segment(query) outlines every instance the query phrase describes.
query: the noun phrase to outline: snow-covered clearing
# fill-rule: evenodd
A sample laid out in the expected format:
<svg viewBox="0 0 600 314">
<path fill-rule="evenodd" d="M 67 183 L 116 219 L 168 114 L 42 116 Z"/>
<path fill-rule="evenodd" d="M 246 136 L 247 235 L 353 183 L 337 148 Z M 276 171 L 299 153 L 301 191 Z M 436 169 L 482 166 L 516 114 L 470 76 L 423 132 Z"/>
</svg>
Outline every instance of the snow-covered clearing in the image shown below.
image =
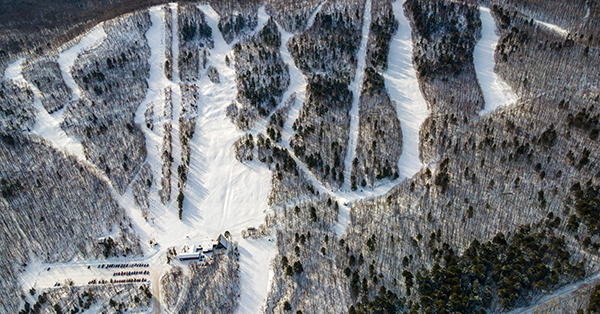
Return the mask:
<svg viewBox="0 0 600 314">
<path fill-rule="evenodd" d="M 419 129 L 429 113 L 427 104 L 421 92 L 412 59 L 412 40 L 410 24 L 404 13 L 403 8 L 404 0 L 393 2 L 394 15 L 399 22 L 399 27 L 390 44 L 390 50 L 388 60 L 388 69 L 383 75 L 391 98 L 396 104 L 396 109 L 401 125 L 403 143 L 401 155 L 398 162 L 399 172 L 398 182 L 411 177 L 419 171 L 423 165 L 419 156 Z"/>
<path fill-rule="evenodd" d="M 68 136 L 60 127 L 61 120 L 59 118 L 49 114 L 42 104 L 41 99 L 41 93 L 36 86 L 25 80 L 22 74 L 22 66 L 26 59 L 22 58 L 13 63 L 8 66 L 5 72 L 5 79 L 12 80 L 17 84 L 26 87 L 33 92 L 34 102 L 34 106 L 36 110 L 36 119 L 35 124 L 31 133 L 47 140 L 57 149 L 62 150 L 69 154 L 76 156 L 80 160 L 85 160 L 83 147 L 79 141 Z"/>
<path fill-rule="evenodd" d="M 560 36 L 567 37 L 569 33 L 570 32 L 561 27 L 557 25 L 540 21 L 536 19 L 534 19 L 534 22 L 538 25 L 548 29 L 560 35 Z"/>
<path fill-rule="evenodd" d="M 350 84 L 349 89 L 353 94 L 353 100 L 351 109 L 349 114 L 350 118 L 350 129 L 346 155 L 344 162 L 344 181 L 342 189 L 349 189 L 351 185 L 351 181 L 352 163 L 355 157 L 358 138 L 359 112 L 359 105 L 360 101 L 365 69 L 367 48 L 371 23 L 371 0 L 366 1 L 363 16 L 362 34 L 361 39 L 360 49 L 358 53 L 357 66 L 354 81 Z"/>
<path fill-rule="evenodd" d="M 474 53 L 474 62 L 478 80 L 483 92 L 485 103 L 485 107 L 479 114 L 487 114 L 499 107 L 513 104 L 517 101 L 517 97 L 513 91 L 494 71 L 495 61 L 494 56 L 494 52 L 499 39 L 495 32 L 496 26 L 489 9 L 481 7 L 480 9 L 482 25 L 482 37 L 476 45 Z"/>
</svg>

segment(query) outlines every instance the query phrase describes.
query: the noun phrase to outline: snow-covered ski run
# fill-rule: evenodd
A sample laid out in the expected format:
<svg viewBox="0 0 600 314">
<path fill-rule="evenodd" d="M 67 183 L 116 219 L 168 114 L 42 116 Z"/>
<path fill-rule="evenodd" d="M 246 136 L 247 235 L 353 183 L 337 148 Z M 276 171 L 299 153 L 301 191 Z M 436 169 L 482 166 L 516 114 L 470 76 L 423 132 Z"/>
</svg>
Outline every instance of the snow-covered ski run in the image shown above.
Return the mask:
<svg viewBox="0 0 600 314">
<path fill-rule="evenodd" d="M 495 32 L 496 28 L 495 23 L 492 17 L 489 9 L 481 7 L 480 10 L 480 15 L 482 23 L 482 36 L 475 46 L 474 57 L 474 62 L 478 80 L 483 92 L 485 103 L 485 107 L 479 114 L 486 114 L 491 112 L 501 106 L 505 106 L 513 104 L 517 101 L 517 97 L 513 91 L 494 71 L 495 62 L 494 55 L 495 49 L 499 39 Z"/>
</svg>

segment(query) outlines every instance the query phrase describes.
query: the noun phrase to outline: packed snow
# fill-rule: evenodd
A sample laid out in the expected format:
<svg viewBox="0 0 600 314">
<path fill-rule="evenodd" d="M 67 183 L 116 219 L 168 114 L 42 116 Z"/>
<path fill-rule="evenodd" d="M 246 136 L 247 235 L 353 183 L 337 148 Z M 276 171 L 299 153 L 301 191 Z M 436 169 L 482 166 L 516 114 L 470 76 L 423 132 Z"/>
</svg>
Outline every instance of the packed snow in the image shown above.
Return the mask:
<svg viewBox="0 0 600 314">
<path fill-rule="evenodd" d="M 549 23 L 544 22 L 534 19 L 534 22 L 538 25 L 548 29 L 560 35 L 560 36 L 567 37 L 567 36 L 569 33 L 568 31 L 561 27 L 557 25 Z"/>
<path fill-rule="evenodd" d="M 79 141 L 67 135 L 60 127 L 61 120 L 49 114 L 42 104 L 41 99 L 41 93 L 36 86 L 25 80 L 22 74 L 22 66 L 26 59 L 22 58 L 10 64 L 5 71 L 5 79 L 11 80 L 20 85 L 26 87 L 33 92 L 34 102 L 34 106 L 36 110 L 36 119 L 35 124 L 31 133 L 47 140 L 57 149 L 62 150 L 69 154 L 76 156 L 80 160 L 85 160 L 83 147 Z"/>
<path fill-rule="evenodd" d="M 344 163 L 344 180 L 343 189 L 349 189 L 351 185 L 351 181 L 352 163 L 355 157 L 358 138 L 359 112 L 359 106 L 364 76 L 366 60 L 367 46 L 371 23 L 371 0 L 366 1 L 363 16 L 363 20 L 361 42 L 357 60 L 358 60 L 354 81 L 350 84 L 349 89 L 353 94 L 353 100 L 350 112 L 350 129 L 347 150 Z"/>
<path fill-rule="evenodd" d="M 495 32 L 496 26 L 493 18 L 488 8 L 480 8 L 480 13 L 482 24 L 482 36 L 476 45 L 474 53 L 474 62 L 478 80 L 483 92 L 485 103 L 485 107 L 479 114 L 486 114 L 496 110 L 496 108 L 513 104 L 517 101 L 517 97 L 513 91 L 494 71 L 495 62 L 494 55 L 495 49 L 499 39 Z"/>
<path fill-rule="evenodd" d="M 412 41 L 410 24 L 403 11 L 403 1 L 396 1 L 393 5 L 394 14 L 399 23 L 399 27 L 390 44 L 389 62 L 388 69 L 383 75 L 391 98 L 396 104 L 396 109 L 401 125 L 403 141 L 402 153 L 398 162 L 400 181 L 411 177 L 419 171 L 423 166 L 419 156 L 419 131 L 422 124 L 428 115 L 428 106 L 421 92 L 412 59 Z"/>
<path fill-rule="evenodd" d="M 241 286 L 241 293 L 237 313 L 259 313 L 264 305 L 266 296 L 272 280 L 272 275 L 270 267 L 271 261 L 276 255 L 276 239 L 273 237 L 264 237 L 257 240 L 243 239 L 239 241 L 240 264 Z"/>
</svg>

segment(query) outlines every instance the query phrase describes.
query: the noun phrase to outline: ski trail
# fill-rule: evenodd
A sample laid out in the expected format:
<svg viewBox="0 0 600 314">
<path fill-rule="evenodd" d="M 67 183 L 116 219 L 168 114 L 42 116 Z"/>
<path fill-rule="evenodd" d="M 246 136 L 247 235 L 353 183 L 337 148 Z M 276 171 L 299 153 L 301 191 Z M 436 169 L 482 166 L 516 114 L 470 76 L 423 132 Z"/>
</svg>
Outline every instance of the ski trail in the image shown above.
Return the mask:
<svg viewBox="0 0 600 314">
<path fill-rule="evenodd" d="M 415 69 L 412 63 L 412 41 L 410 25 L 403 13 L 402 5 L 404 1 L 398 1 L 393 4 L 394 13 L 400 22 L 399 28 L 390 45 L 390 56 L 388 70 L 384 75 L 391 99 L 395 101 L 398 117 L 401 121 L 403 140 L 403 151 L 398 162 L 400 176 L 396 181 L 384 180 L 382 184 L 373 188 L 365 188 L 355 191 L 351 191 L 346 183 L 341 190 L 331 190 L 323 185 L 302 162 L 292 152 L 290 155 L 317 191 L 321 194 L 333 196 L 339 204 L 338 222 L 334 228 L 335 232 L 340 236 L 344 235 L 350 220 L 350 207 L 354 202 L 364 199 L 384 195 L 403 180 L 411 177 L 423 167 L 419 157 L 419 129 L 428 114 L 427 105 L 420 91 Z M 287 91 L 296 92 L 297 98 L 289 113 L 282 132 L 282 141 L 281 146 L 291 151 L 289 144 L 294 133 L 292 126 L 297 118 L 305 100 L 306 80 L 301 71 L 296 67 L 293 59 L 287 49 L 287 45 L 282 44 L 281 53 L 283 61 L 289 66 L 290 76 L 290 85 Z M 293 36 L 280 28 L 283 42 L 286 42 Z M 362 83 L 362 79 L 358 80 L 354 79 L 356 84 Z M 315 10 L 311 21 L 319 11 Z M 364 70 L 356 72 L 364 74 Z M 351 177 L 345 174 L 345 179 Z"/>
<path fill-rule="evenodd" d="M 59 54 L 58 61 L 62 76 L 65 83 L 71 91 L 72 95 L 70 103 L 75 103 L 81 98 L 81 91 L 78 85 L 73 78 L 71 74 L 71 70 L 73 67 L 76 60 L 82 52 L 92 49 L 98 46 L 106 39 L 107 35 L 104 30 L 103 23 L 97 25 L 75 45 Z M 53 116 L 55 116 L 61 121 L 68 104 L 60 110 L 54 113 Z"/>
<path fill-rule="evenodd" d="M 307 82 L 302 72 L 295 67 L 294 61 L 289 52 L 287 45 L 288 41 L 295 35 L 286 31 L 277 23 L 276 24 L 281 35 L 280 54 L 283 62 L 288 65 L 290 80 L 289 86 L 282 96 L 281 101 L 278 105 L 265 119 L 258 121 L 254 127 L 249 131 L 253 134 L 256 135 L 260 133 L 265 133 L 268 122 L 273 114 L 275 113 L 286 104 L 290 97 L 295 93 L 296 99 L 290 111 L 290 118 L 287 119 L 285 123 L 293 124 L 299 115 L 299 111 L 303 104 L 305 99 L 306 86 Z M 320 11 L 323 5 L 323 2 L 315 10 L 310 17 L 306 27 L 308 30 L 314 23 L 315 17 Z M 294 118 L 291 118 L 291 110 L 295 110 Z M 288 142 L 293 134 L 289 133 Z"/>
<path fill-rule="evenodd" d="M 41 103 L 41 93 L 37 87 L 25 80 L 22 74 L 22 65 L 26 59 L 21 59 L 9 65 L 5 71 L 5 78 L 10 79 L 23 85 L 32 90 L 34 97 L 34 106 L 36 109 L 36 121 L 32 133 L 41 137 L 49 141 L 54 147 L 67 153 L 75 156 L 81 161 L 86 160 L 83 147 L 80 141 L 72 137 L 68 136 L 60 126 L 65 111 L 69 104 L 65 104 L 62 109 L 52 114 L 48 113 Z M 71 91 L 72 97 L 69 103 L 73 103 L 79 100 L 81 96 L 81 91 L 71 75 L 71 70 L 77 58 L 82 52 L 96 47 L 102 43 L 107 36 L 103 27 L 103 22 L 96 26 L 86 35 L 79 38 L 79 42 L 75 43 L 72 47 L 60 53 L 57 61 L 64 81 Z"/>
<path fill-rule="evenodd" d="M 178 31 L 179 25 L 178 5 L 175 3 L 172 9 L 173 16 L 172 21 L 172 26 L 173 36 L 172 40 L 173 70 L 173 81 L 175 84 L 172 88 L 172 103 L 173 107 L 172 114 L 172 155 L 173 161 L 171 165 L 172 174 L 171 177 L 171 193 L 170 204 L 175 204 L 179 193 L 179 178 L 177 169 L 182 164 L 182 157 L 181 140 L 180 136 L 181 132 L 179 120 L 182 109 L 182 96 L 181 87 L 182 83 L 180 78 L 179 61 L 180 53 L 179 48 L 179 35 Z M 178 210 L 177 206 L 169 206 L 170 215 L 176 214 L 178 219 Z"/>
<path fill-rule="evenodd" d="M 311 15 L 309 19 L 305 28 L 305 30 L 307 30 L 313 26 L 316 16 L 321 10 L 326 1 L 324 1 L 319 5 Z"/>
<path fill-rule="evenodd" d="M 156 115 L 153 116 L 154 129 L 150 130 L 146 125 L 145 120 L 145 113 L 149 106 L 154 105 L 155 110 L 164 106 L 165 98 L 164 89 L 168 86 L 174 87 L 174 84 L 169 81 L 164 74 L 165 46 L 165 41 L 164 36 L 166 29 L 164 21 L 164 12 L 161 6 L 150 7 L 149 12 L 151 20 L 151 26 L 145 34 L 146 39 L 150 48 L 150 56 L 148 61 L 150 68 L 148 82 L 148 88 L 144 99 L 136 111 L 134 120 L 145 135 L 147 155 L 145 161 L 150 165 L 152 174 L 154 181 L 149 193 L 150 203 L 150 211 L 147 217 L 156 219 L 157 214 L 166 212 L 164 207 L 158 198 L 158 191 L 162 174 L 162 161 L 161 156 L 164 118 L 159 120 L 155 119 Z M 142 213 L 135 204 L 130 184 L 121 199 L 121 203 L 126 203 L 129 215 L 146 234 L 155 234 L 152 226 L 143 218 Z"/>
<path fill-rule="evenodd" d="M 36 110 L 35 123 L 31 132 L 36 135 L 49 141 L 56 149 L 64 151 L 68 154 L 76 156 L 80 160 L 85 160 L 84 150 L 82 144 L 77 140 L 68 136 L 60 126 L 60 121 L 48 113 L 42 104 L 41 99 L 42 98 L 40 90 L 34 85 L 27 81 L 22 74 L 22 66 L 26 59 L 22 58 L 11 64 L 7 68 L 5 72 L 5 79 L 12 80 L 17 84 L 26 87 L 33 92 L 34 106 Z"/>
<path fill-rule="evenodd" d="M 399 23 L 399 27 L 390 44 L 390 50 L 388 58 L 388 70 L 383 74 L 390 97 L 396 104 L 396 110 L 401 125 L 403 142 L 401 155 L 398 161 L 399 173 L 398 182 L 411 177 L 421 169 L 423 165 L 419 156 L 419 130 L 423 122 L 429 114 L 427 104 L 421 93 L 415 69 L 412 60 L 412 48 L 413 48 L 410 24 L 403 11 L 403 1 L 396 1 L 393 5 L 394 14 Z"/>
<path fill-rule="evenodd" d="M 482 25 L 482 37 L 476 45 L 474 53 L 474 63 L 478 80 L 483 92 L 485 103 L 485 108 L 480 113 L 480 115 L 487 114 L 495 110 L 499 107 L 513 104 L 517 101 L 517 97 L 513 91 L 494 71 L 495 62 L 494 55 L 495 49 L 498 42 L 499 38 L 495 33 L 496 26 L 489 9 L 481 7 L 480 9 Z"/>
<path fill-rule="evenodd" d="M 569 33 L 570 32 L 561 27 L 557 25 L 545 22 L 540 21 L 536 19 L 533 19 L 534 21 L 537 25 L 550 30 L 554 32 L 563 37 L 567 37 Z"/>
<path fill-rule="evenodd" d="M 358 134 L 359 116 L 359 107 L 366 63 L 367 44 L 369 36 L 371 21 L 371 0 L 366 1 L 363 15 L 362 36 L 360 48 L 358 54 L 358 62 L 354 80 L 349 87 L 349 89 L 353 94 L 353 100 L 351 109 L 349 114 L 350 118 L 350 125 L 349 136 L 346 155 L 344 163 L 344 182 L 342 188 L 345 189 L 349 189 L 351 184 L 352 163 L 355 158 Z"/>
<path fill-rule="evenodd" d="M 226 67 L 225 56 L 231 53 L 233 44 L 227 45 L 217 27 L 219 19 L 218 14 L 208 5 L 197 6 L 205 13 L 207 23 L 213 30 L 214 44 L 208 64 L 216 67 L 219 71 L 221 83 L 212 84 L 207 75 L 203 75 L 198 83 L 200 94 L 197 123 L 195 136 L 190 141 L 191 151 L 186 198 L 184 202 L 184 223 L 195 228 L 197 237 L 215 236 L 228 230 L 239 242 L 238 249 L 240 253 L 240 297 L 237 313 L 258 313 L 264 304 L 269 284 L 270 261 L 276 253 L 274 241 L 264 238 L 257 240 L 240 239 L 242 229 L 251 226 L 257 227 L 264 222 L 265 215 L 270 211 L 267 201 L 271 188 L 271 171 L 258 161 L 238 162 L 234 157 L 233 144 L 245 133 L 238 130 L 225 114 L 226 109 L 235 99 L 237 94 L 235 66 Z M 262 8 L 259 12 L 259 24 L 253 34 L 257 33 L 269 19 Z"/>
</svg>

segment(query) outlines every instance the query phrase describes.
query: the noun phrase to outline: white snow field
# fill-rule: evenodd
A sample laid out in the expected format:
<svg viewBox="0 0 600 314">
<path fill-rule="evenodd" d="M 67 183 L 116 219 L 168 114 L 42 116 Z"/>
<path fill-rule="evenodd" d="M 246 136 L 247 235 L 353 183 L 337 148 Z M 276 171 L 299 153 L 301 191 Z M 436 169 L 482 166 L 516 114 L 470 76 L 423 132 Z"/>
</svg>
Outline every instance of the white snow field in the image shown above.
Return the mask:
<svg viewBox="0 0 600 314">
<path fill-rule="evenodd" d="M 361 93 L 363 84 L 366 60 L 367 46 L 371 23 L 371 0 L 366 1 L 363 16 L 363 20 L 361 42 L 357 58 L 357 66 L 354 81 L 350 84 L 349 89 L 353 94 L 353 100 L 350 112 L 350 129 L 346 155 L 344 162 L 344 181 L 342 189 L 350 189 L 351 181 L 352 163 L 355 157 L 358 138 L 359 120 L 359 106 Z"/>
<path fill-rule="evenodd" d="M 49 114 L 43 106 L 41 102 L 41 93 L 36 86 L 25 80 L 22 74 L 22 66 L 26 59 L 22 58 L 10 64 L 5 71 L 5 79 L 12 80 L 17 84 L 28 88 L 33 92 L 34 102 L 34 106 L 36 110 L 35 124 L 31 133 L 47 140 L 57 149 L 69 154 L 73 155 L 83 161 L 85 158 L 83 147 L 79 141 L 67 135 L 60 127 L 61 119 Z"/>
<path fill-rule="evenodd" d="M 495 61 L 494 56 L 494 52 L 499 39 L 495 32 L 496 26 L 489 9 L 481 7 L 480 13 L 482 24 L 482 36 L 475 46 L 474 57 L 474 63 L 478 80 L 483 92 L 485 103 L 485 107 L 480 113 L 481 115 L 490 113 L 499 107 L 513 104 L 517 102 L 517 97 L 513 91 L 494 71 Z"/>
</svg>

